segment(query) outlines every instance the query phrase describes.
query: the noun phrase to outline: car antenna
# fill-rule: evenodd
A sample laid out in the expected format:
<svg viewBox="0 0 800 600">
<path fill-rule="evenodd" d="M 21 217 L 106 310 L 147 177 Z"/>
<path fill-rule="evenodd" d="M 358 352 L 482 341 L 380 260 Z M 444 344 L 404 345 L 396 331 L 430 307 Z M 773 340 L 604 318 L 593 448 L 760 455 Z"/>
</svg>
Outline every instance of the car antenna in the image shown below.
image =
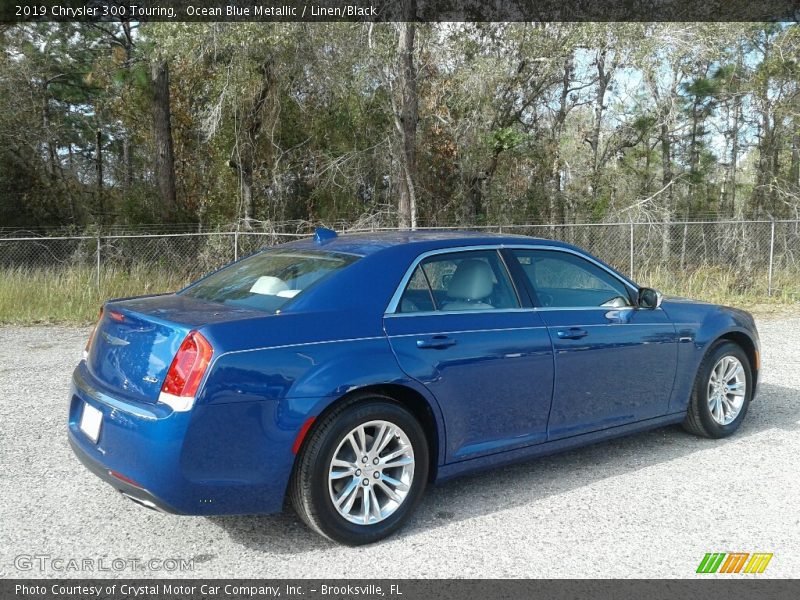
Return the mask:
<svg viewBox="0 0 800 600">
<path fill-rule="evenodd" d="M 338 237 L 338 234 L 334 231 L 330 229 L 323 227 L 316 227 L 314 235 L 314 240 L 319 246 L 329 241 Z"/>
</svg>

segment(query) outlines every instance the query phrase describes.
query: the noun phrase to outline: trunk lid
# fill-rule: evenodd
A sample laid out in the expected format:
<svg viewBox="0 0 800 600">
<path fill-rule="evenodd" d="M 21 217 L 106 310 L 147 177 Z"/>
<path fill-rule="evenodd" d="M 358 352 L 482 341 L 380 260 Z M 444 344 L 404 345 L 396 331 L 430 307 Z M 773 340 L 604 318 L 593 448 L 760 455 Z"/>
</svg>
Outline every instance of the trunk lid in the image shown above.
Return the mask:
<svg viewBox="0 0 800 600">
<path fill-rule="evenodd" d="M 155 403 L 158 399 L 160 391 L 170 365 L 186 335 L 192 330 L 217 322 L 249 318 L 263 313 L 203 301 L 179 295 L 172 294 L 112 301 L 105 304 L 102 316 L 97 325 L 87 359 L 87 366 L 94 377 L 121 396 L 141 402 Z"/>
</svg>

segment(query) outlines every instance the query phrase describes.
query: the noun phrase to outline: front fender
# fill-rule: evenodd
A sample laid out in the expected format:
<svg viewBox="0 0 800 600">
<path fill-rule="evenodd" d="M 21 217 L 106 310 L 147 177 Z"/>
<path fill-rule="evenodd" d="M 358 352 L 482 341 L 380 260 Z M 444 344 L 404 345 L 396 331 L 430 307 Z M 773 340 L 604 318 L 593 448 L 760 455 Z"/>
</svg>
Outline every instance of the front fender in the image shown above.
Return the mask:
<svg viewBox="0 0 800 600">
<path fill-rule="evenodd" d="M 722 306 L 678 300 L 671 300 L 663 302 L 662 307 L 675 325 L 679 343 L 676 383 L 670 403 L 670 413 L 680 412 L 687 409 L 699 366 L 711 345 L 717 340 L 723 337 L 748 340 L 756 354 L 759 350 L 759 341 L 757 331 L 752 317 L 746 312 Z M 757 366 L 753 364 L 754 386 L 758 378 Z"/>
</svg>

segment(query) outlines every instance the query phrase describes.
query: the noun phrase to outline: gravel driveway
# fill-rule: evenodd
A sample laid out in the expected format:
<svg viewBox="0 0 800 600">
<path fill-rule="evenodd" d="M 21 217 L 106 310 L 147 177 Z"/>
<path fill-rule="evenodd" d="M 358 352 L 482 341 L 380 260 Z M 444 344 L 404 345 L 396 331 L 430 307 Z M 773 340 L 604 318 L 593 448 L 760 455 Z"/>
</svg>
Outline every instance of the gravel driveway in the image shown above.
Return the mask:
<svg viewBox="0 0 800 600">
<path fill-rule="evenodd" d="M 82 576 L 307 577 L 482 577 L 691 577 L 706 552 L 774 552 L 764 577 L 796 577 L 800 572 L 800 339 L 800 317 L 760 321 L 764 369 L 760 391 L 739 434 L 722 441 L 699 439 L 671 427 L 449 482 L 431 489 L 411 523 L 398 535 L 376 545 L 352 549 L 336 546 L 309 532 L 292 513 L 265 517 L 177 517 L 146 510 L 126 500 L 88 472 L 74 459 L 65 438 L 66 399 L 70 374 L 83 348 L 89 330 L 62 327 L 0 328 L 0 577 Z M 55 570 L 49 559 L 92 559 L 95 569 L 108 569 L 113 560 L 193 559 L 193 572 L 108 570 L 97 573 Z M 29 558 L 32 570 L 20 571 L 14 565 L 16 556 L 46 555 L 51 558 Z"/>
</svg>

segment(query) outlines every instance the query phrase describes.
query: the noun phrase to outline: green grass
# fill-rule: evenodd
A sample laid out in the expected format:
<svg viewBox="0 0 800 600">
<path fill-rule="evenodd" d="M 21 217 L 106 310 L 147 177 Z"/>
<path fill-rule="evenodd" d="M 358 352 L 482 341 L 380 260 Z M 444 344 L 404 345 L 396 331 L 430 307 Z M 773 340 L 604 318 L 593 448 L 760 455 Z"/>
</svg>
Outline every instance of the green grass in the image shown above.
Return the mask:
<svg viewBox="0 0 800 600">
<path fill-rule="evenodd" d="M 0 270 L 0 323 L 22 325 L 45 324 L 89 324 L 95 321 L 102 303 L 109 298 L 162 293 L 181 289 L 187 282 L 185 277 L 162 271 L 155 271 L 151 269 L 135 268 L 129 271 L 110 269 L 103 272 L 98 288 L 96 278 L 96 271 L 90 267 L 72 267 L 55 270 L 11 269 Z"/>
<path fill-rule="evenodd" d="M 759 270 L 749 272 L 736 268 L 702 267 L 678 272 L 659 268 L 636 274 L 635 280 L 640 284 L 656 288 L 665 294 L 692 298 L 714 303 L 738 307 L 757 312 L 771 312 L 769 307 L 782 308 L 800 307 L 800 272 L 788 270 L 774 271 L 772 281 L 772 294 L 768 295 L 768 272 Z"/>
<path fill-rule="evenodd" d="M 90 267 L 70 267 L 56 270 L 14 269 L 0 269 L 0 324 L 32 325 L 37 324 L 74 324 L 81 325 L 94 323 L 102 302 L 110 298 L 170 292 L 182 288 L 188 281 L 185 276 L 162 270 L 135 268 L 129 271 L 118 269 L 104 269 L 98 289 L 95 270 Z M 661 269 L 638 273 L 635 278 L 640 284 L 654 287 L 669 295 L 679 295 L 744 308 L 758 314 L 781 313 L 800 309 L 800 271 L 781 271 L 773 273 L 773 296 L 767 296 L 767 276 L 766 272 L 742 273 L 737 269 L 701 268 L 678 273 Z"/>
</svg>

